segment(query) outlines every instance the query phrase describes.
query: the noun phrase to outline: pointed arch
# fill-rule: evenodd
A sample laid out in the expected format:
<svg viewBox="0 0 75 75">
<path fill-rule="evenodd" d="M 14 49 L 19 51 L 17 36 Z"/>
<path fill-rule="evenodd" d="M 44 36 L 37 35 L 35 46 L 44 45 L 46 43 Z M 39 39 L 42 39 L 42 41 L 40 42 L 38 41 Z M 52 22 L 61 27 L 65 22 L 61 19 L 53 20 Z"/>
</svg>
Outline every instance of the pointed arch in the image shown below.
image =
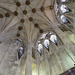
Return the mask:
<svg viewBox="0 0 75 75">
<path fill-rule="evenodd" d="M 47 49 L 48 51 L 49 49 L 50 44 L 48 39 L 45 39 L 44 41 L 44 45 Z"/>
<path fill-rule="evenodd" d="M 38 50 L 40 54 L 42 54 L 43 46 L 41 43 L 39 44 L 38 45 Z"/>
</svg>

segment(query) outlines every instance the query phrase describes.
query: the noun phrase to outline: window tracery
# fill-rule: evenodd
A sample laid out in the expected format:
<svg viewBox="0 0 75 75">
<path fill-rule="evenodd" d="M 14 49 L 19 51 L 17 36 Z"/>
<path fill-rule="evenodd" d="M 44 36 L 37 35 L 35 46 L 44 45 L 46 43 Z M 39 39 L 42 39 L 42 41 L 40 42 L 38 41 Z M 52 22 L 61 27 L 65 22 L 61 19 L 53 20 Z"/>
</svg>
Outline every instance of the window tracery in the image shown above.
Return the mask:
<svg viewBox="0 0 75 75">
<path fill-rule="evenodd" d="M 40 39 L 44 39 L 48 33 L 46 33 L 42 35 Z"/>
<path fill-rule="evenodd" d="M 18 57 L 18 59 L 20 59 L 24 53 L 24 49 L 23 44 L 19 39 L 16 39 L 16 43 L 18 47 L 17 51 Z"/>
<path fill-rule="evenodd" d="M 59 20 L 63 23 L 70 23 L 66 16 L 65 17 L 65 13 L 69 13 L 71 10 L 64 4 L 62 3 L 65 2 L 63 3 L 67 2 L 67 0 L 61 0 L 61 2 L 58 2 L 57 0 L 56 5 L 56 15 L 58 19 Z"/>
<path fill-rule="evenodd" d="M 60 8 L 63 14 L 64 13 L 69 12 L 69 8 L 65 5 L 62 4 Z"/>
<path fill-rule="evenodd" d="M 56 44 L 57 42 L 57 38 L 55 34 L 53 34 L 50 36 L 50 40 L 54 43 Z"/>
<path fill-rule="evenodd" d="M 24 48 L 21 46 L 20 48 L 19 46 L 18 53 L 18 59 L 20 59 L 24 52 Z"/>
<path fill-rule="evenodd" d="M 45 47 L 49 52 L 50 44 L 52 41 L 56 46 L 57 44 L 57 37 L 55 33 L 51 31 L 51 32 L 46 33 L 42 34 L 39 40 L 38 39 L 38 43 L 37 46 L 38 44 L 37 49 L 40 54 L 41 55 L 44 48 Z M 50 41 L 51 41 L 51 42 L 50 43 Z"/>
<path fill-rule="evenodd" d="M 49 46 L 50 44 L 48 39 L 45 39 L 44 41 L 44 45 L 48 50 L 49 52 Z"/>
<path fill-rule="evenodd" d="M 43 46 L 40 42 L 40 44 L 38 44 L 38 50 L 41 55 L 42 53 Z"/>
<path fill-rule="evenodd" d="M 62 22 L 65 23 L 69 22 L 68 21 L 67 18 L 63 15 L 60 16 Z"/>
</svg>

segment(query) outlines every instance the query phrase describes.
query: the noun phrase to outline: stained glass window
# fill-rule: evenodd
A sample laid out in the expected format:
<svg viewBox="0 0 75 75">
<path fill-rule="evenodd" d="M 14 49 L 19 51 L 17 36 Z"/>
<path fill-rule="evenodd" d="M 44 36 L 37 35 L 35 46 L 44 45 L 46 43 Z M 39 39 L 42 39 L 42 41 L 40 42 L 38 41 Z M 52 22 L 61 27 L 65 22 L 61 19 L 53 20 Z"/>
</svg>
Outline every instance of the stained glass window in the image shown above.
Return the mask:
<svg viewBox="0 0 75 75">
<path fill-rule="evenodd" d="M 48 33 L 46 33 L 42 35 L 40 39 L 44 39 Z"/>
<path fill-rule="evenodd" d="M 51 31 L 50 32 L 42 34 L 37 43 L 37 49 L 40 54 L 42 54 L 42 52 L 44 48 L 45 47 L 49 52 L 50 44 L 50 39 L 55 45 L 59 45 L 57 43 L 57 36 L 53 33 L 55 32 Z M 48 36 L 47 37 L 47 35 L 48 35 Z"/>
<path fill-rule="evenodd" d="M 48 39 L 45 39 L 44 41 L 44 45 L 49 51 L 49 46 L 50 44 Z"/>
<path fill-rule="evenodd" d="M 41 55 L 43 47 L 42 44 L 38 44 L 38 50 L 40 53 Z"/>
<path fill-rule="evenodd" d="M 57 43 L 57 39 L 56 35 L 52 35 L 51 34 L 50 39 L 53 43 Z"/>
<path fill-rule="evenodd" d="M 60 10 L 61 8 L 62 13 L 68 12 L 69 10 L 66 5 L 61 5 Z"/>
<path fill-rule="evenodd" d="M 61 2 L 66 2 L 66 0 L 61 0 Z"/>
<path fill-rule="evenodd" d="M 20 59 L 24 52 L 24 51 L 23 47 L 19 47 L 18 52 L 18 58 Z"/>
<path fill-rule="evenodd" d="M 62 22 L 65 23 L 69 22 L 68 21 L 67 19 L 64 15 L 60 15 L 62 16 L 60 17 Z"/>
</svg>

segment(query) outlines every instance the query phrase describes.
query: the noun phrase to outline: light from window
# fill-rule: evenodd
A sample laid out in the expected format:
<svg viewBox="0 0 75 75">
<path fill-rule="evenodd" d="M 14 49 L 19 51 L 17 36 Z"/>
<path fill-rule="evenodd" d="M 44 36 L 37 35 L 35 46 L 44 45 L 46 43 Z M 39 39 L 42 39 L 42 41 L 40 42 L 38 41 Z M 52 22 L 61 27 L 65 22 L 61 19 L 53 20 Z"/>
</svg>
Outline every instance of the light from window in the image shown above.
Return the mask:
<svg viewBox="0 0 75 75">
<path fill-rule="evenodd" d="M 67 18 L 63 15 L 60 16 L 62 17 L 60 17 L 63 23 L 67 23 L 68 22 Z"/>
<path fill-rule="evenodd" d="M 59 8 L 57 2 L 56 5 L 56 13 L 58 13 Z"/>
<path fill-rule="evenodd" d="M 48 33 L 46 33 L 42 35 L 41 38 L 42 39 L 44 39 Z"/>
<path fill-rule="evenodd" d="M 49 48 L 49 46 L 50 44 L 48 39 L 45 39 L 44 41 L 44 45 L 48 50 Z"/>
<path fill-rule="evenodd" d="M 20 47 L 18 50 L 18 58 L 20 59 L 23 54 L 24 50 L 23 47 Z"/>
<path fill-rule="evenodd" d="M 70 10 L 66 7 L 68 6 L 63 5 L 62 4 L 60 8 L 63 14 L 64 13 L 69 11 Z"/>
<path fill-rule="evenodd" d="M 38 50 L 41 54 L 42 52 L 42 48 L 43 48 L 42 44 L 38 44 Z"/>
<path fill-rule="evenodd" d="M 66 0 L 61 0 L 61 2 L 66 2 Z"/>
<path fill-rule="evenodd" d="M 56 44 L 57 43 L 57 39 L 56 35 L 51 35 L 50 38 L 51 41 Z"/>
</svg>

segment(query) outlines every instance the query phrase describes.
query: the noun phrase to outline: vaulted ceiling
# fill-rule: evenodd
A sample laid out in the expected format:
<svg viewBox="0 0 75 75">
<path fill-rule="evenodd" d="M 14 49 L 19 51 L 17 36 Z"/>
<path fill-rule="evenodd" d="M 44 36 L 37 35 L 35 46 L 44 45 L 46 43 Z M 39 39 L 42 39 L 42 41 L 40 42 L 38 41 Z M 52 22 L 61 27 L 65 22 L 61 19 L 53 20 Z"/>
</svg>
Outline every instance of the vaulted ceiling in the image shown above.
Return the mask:
<svg viewBox="0 0 75 75">
<path fill-rule="evenodd" d="M 18 39 L 24 44 L 25 44 L 25 47 L 27 47 L 31 41 L 31 45 L 34 47 L 36 45 L 34 45 L 37 41 L 40 35 L 41 36 L 44 32 L 53 31 L 54 31 L 61 41 L 63 41 L 63 44 L 70 49 L 72 49 L 73 52 L 75 52 L 74 50 L 75 46 L 74 48 L 75 43 L 74 43 L 72 38 L 74 37 L 75 32 L 75 8 L 74 10 L 75 4 L 74 6 L 73 0 L 72 0 L 71 4 L 65 4 L 73 11 L 71 12 L 63 14 L 68 17 L 68 18 L 71 23 L 69 24 L 65 24 L 61 22 L 60 18 L 57 17 L 56 12 L 56 1 L 58 0 L 0 0 L 0 50 L 1 48 L 0 53 L 0 60 L 1 66 L 0 64 L 1 68 L 0 69 L 4 68 L 4 66 L 7 67 L 7 66 L 11 67 L 8 65 L 3 65 L 6 63 L 7 64 L 8 64 L 7 60 L 10 60 L 12 63 L 15 62 L 17 55 L 16 56 L 18 46 L 17 46 L 15 42 L 17 38 Z M 64 32 L 61 31 L 63 27 L 67 27 L 67 31 L 65 28 Z M 71 38 L 72 42 L 69 40 L 68 36 Z M 52 49 L 54 45 L 55 44 L 52 44 Z M 72 37 L 70 37 L 70 35 L 74 36 Z M 16 50 L 13 50 L 13 46 L 14 48 Z M 55 48 L 57 48 L 56 45 Z M 3 70 L 2 72 L 4 72 Z"/>
<path fill-rule="evenodd" d="M 42 1 L 38 0 L 37 1 L 35 0 L 33 1 L 29 0 L 31 1 L 27 0 L 29 1 L 24 0 L 20 0 L 16 1 L 18 0 L 14 0 L 8 1 L 10 0 L 3 0 L 5 1 L 0 1 L 0 8 L 1 6 L 0 11 L 1 11 L 0 14 L 1 20 L 0 18 L 1 25 L 0 23 L 1 28 L 0 26 L 0 31 L 1 35 L 0 36 L 1 40 L 5 41 L 3 40 L 7 39 L 5 40 L 12 38 L 10 39 L 15 39 L 17 37 L 21 39 L 21 40 L 26 42 L 26 43 L 31 40 L 32 41 L 34 41 L 37 37 L 38 34 L 42 33 L 47 30 L 53 27 L 52 26 L 52 25 L 56 25 L 58 24 L 55 18 L 55 17 L 54 13 L 55 14 L 52 9 L 54 8 L 53 4 L 54 6 L 53 2 L 48 1 L 50 0 L 45 1 L 47 0 L 40 0 Z"/>
</svg>

